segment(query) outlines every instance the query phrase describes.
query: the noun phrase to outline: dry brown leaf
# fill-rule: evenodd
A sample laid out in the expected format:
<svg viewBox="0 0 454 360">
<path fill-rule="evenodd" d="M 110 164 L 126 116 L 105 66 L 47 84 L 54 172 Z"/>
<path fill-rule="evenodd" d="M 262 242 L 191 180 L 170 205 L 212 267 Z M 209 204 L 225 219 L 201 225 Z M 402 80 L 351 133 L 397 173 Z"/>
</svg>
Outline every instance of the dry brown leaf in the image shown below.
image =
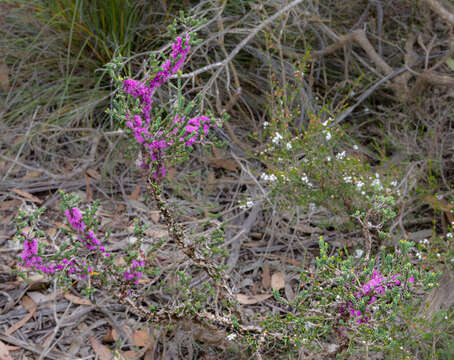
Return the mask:
<svg viewBox="0 0 454 360">
<path fill-rule="evenodd" d="M 4 201 L 0 205 L 0 209 L 1 211 L 6 210 L 12 210 L 16 207 L 21 204 L 21 200 L 15 199 L 14 200 Z"/>
<path fill-rule="evenodd" d="M 207 158 L 208 161 L 213 168 L 222 168 L 226 170 L 234 172 L 235 171 L 239 168 L 238 164 L 235 160 L 218 158 Z"/>
<path fill-rule="evenodd" d="M 134 200 L 136 200 L 137 202 L 140 192 L 140 187 L 141 189 L 140 185 L 137 185 L 129 197 L 129 199 Z"/>
<path fill-rule="evenodd" d="M 286 297 L 289 302 L 293 302 L 294 301 L 296 297 L 294 292 L 290 284 L 288 283 L 286 283 L 285 286 L 285 293 Z"/>
<path fill-rule="evenodd" d="M 155 359 L 154 355 L 153 354 L 153 349 L 150 349 L 145 353 L 144 360 L 151 360 Z"/>
<path fill-rule="evenodd" d="M 209 171 L 207 175 L 207 192 L 210 193 L 214 190 L 215 174 L 213 171 Z"/>
<path fill-rule="evenodd" d="M 146 235 L 152 238 L 156 239 L 160 239 L 168 236 L 168 231 L 165 229 L 152 229 L 150 228 L 145 231 L 145 233 Z"/>
<path fill-rule="evenodd" d="M 128 350 L 128 351 L 122 353 L 122 358 L 126 360 L 132 360 L 136 359 L 137 354 L 136 352 L 132 350 Z"/>
<path fill-rule="evenodd" d="M 28 291 L 27 293 L 30 298 L 34 301 L 37 306 L 41 306 L 41 305 L 45 304 L 49 305 L 49 297 L 45 295 L 40 291 Z M 38 281 L 39 287 L 41 291 L 42 289 L 42 285 L 41 281 Z"/>
<path fill-rule="evenodd" d="M 150 217 L 151 219 L 154 224 L 158 224 L 159 223 L 160 215 L 159 211 L 153 211 L 150 213 Z"/>
<path fill-rule="evenodd" d="M 56 235 L 57 231 L 57 229 L 55 228 L 48 228 L 46 231 L 47 235 L 52 238 Z"/>
<path fill-rule="evenodd" d="M 117 329 L 113 328 L 112 331 L 112 336 L 114 340 L 114 341 L 118 341 L 120 339 L 120 335 Z M 132 332 L 130 328 L 126 326 L 123 326 L 121 327 L 127 337 L 128 336 L 130 339 L 132 336 Z"/>
<path fill-rule="evenodd" d="M 49 333 L 42 344 L 43 349 L 44 348 L 47 348 L 50 344 L 54 338 L 54 334 L 52 332 L 50 333 Z"/>
<path fill-rule="evenodd" d="M 239 294 L 235 294 L 235 296 L 238 302 L 243 305 L 248 305 L 255 304 L 259 302 L 263 301 L 273 296 L 271 295 L 273 294 L 260 294 L 253 296 L 254 295 Z"/>
<path fill-rule="evenodd" d="M 35 311 L 37 306 L 33 299 L 26 295 L 22 297 L 22 301 L 21 302 L 23 307 L 27 309 L 29 312 L 33 312 Z"/>
<path fill-rule="evenodd" d="M 112 355 L 111 351 L 105 346 L 100 343 L 97 339 L 91 336 L 88 336 L 89 339 L 92 347 L 94 351 L 99 357 L 100 360 L 111 360 L 113 356 Z"/>
<path fill-rule="evenodd" d="M 115 340 L 113 336 L 113 330 L 111 329 L 109 329 L 104 335 L 102 339 L 104 343 L 105 342 L 107 343 L 111 343 L 115 342 Z"/>
<path fill-rule="evenodd" d="M 244 247 L 250 248 L 266 246 L 267 244 L 267 242 L 263 241 L 250 241 L 248 242 L 243 244 Z"/>
<path fill-rule="evenodd" d="M 33 312 L 29 312 L 26 316 L 17 322 L 4 332 L 8 335 L 10 335 L 20 328 L 29 321 L 32 316 L 34 315 L 34 310 Z"/>
<path fill-rule="evenodd" d="M 92 305 L 91 301 L 89 299 L 81 298 L 73 294 L 69 293 L 65 293 L 64 296 L 64 298 L 75 304 L 82 305 Z"/>
<path fill-rule="evenodd" d="M 90 183 L 90 179 L 88 175 L 85 172 L 84 177 L 86 188 L 86 192 L 85 201 L 88 202 L 92 202 L 92 191 Z"/>
<path fill-rule="evenodd" d="M 269 289 L 271 285 L 271 279 L 270 270 L 268 266 L 263 266 L 262 269 L 263 273 L 262 274 L 262 285 L 265 290 Z"/>
<path fill-rule="evenodd" d="M 0 223 L 3 224 L 8 224 L 12 223 L 12 219 L 14 214 L 11 214 L 11 215 L 4 217 L 0 220 Z"/>
<path fill-rule="evenodd" d="M 297 266 L 301 266 L 302 264 L 302 262 L 294 259 L 283 256 L 279 256 L 279 257 L 281 260 L 281 261 Z"/>
<path fill-rule="evenodd" d="M 168 167 L 166 174 L 166 178 L 171 181 L 175 179 L 176 177 L 177 171 L 175 167 L 170 167 L 169 169 Z"/>
<path fill-rule="evenodd" d="M 62 228 L 69 231 L 71 230 L 67 225 L 61 222 L 56 221 L 54 225 L 58 228 Z"/>
<path fill-rule="evenodd" d="M 321 231 L 322 230 L 317 227 L 313 227 L 308 225 L 303 224 L 299 224 L 294 227 L 294 229 L 303 233 L 313 234 L 314 233 L 320 233 Z"/>
<path fill-rule="evenodd" d="M 8 67 L 4 61 L 1 61 L 0 64 L 0 88 L 6 92 L 10 90 L 9 74 L 9 70 Z"/>
<path fill-rule="evenodd" d="M 212 146 L 212 151 L 215 158 L 219 158 L 223 156 L 222 155 L 221 150 L 214 146 Z"/>
<path fill-rule="evenodd" d="M 95 170 L 90 168 L 86 170 L 86 173 L 91 177 L 96 180 L 100 180 L 101 179 L 101 175 Z"/>
<path fill-rule="evenodd" d="M 453 207 L 450 203 L 442 199 L 438 199 L 437 197 L 430 195 L 428 195 L 423 197 L 423 201 L 430 205 L 431 206 L 436 210 L 438 210 L 446 212 L 450 212 Z"/>
<path fill-rule="evenodd" d="M 138 330 L 134 332 L 132 337 L 133 343 L 136 346 L 140 347 L 144 347 L 148 345 L 151 341 L 150 337 L 147 331 L 143 330 Z"/>
<path fill-rule="evenodd" d="M 13 360 L 13 359 L 10 354 L 6 345 L 1 341 L 0 342 L 0 360 Z"/>
<path fill-rule="evenodd" d="M 16 351 L 21 349 L 21 347 L 20 346 L 8 345 L 7 346 L 8 351 Z"/>
<path fill-rule="evenodd" d="M 26 172 L 28 173 L 21 178 L 25 180 L 27 179 L 31 179 L 36 178 L 41 176 L 42 172 L 37 170 L 32 171 Z"/>
<path fill-rule="evenodd" d="M 238 163 L 234 160 L 226 158 L 226 154 L 222 151 L 214 146 L 212 146 L 213 157 L 207 157 L 206 159 L 210 164 L 213 168 L 223 168 L 230 171 L 236 171 L 239 167 Z"/>
<path fill-rule="evenodd" d="M 118 255 L 114 257 L 114 264 L 118 266 L 122 266 L 126 265 L 126 262 L 124 258 L 122 257 L 124 256 L 118 256 Z"/>
<path fill-rule="evenodd" d="M 285 287 L 285 278 L 283 273 L 281 272 L 275 272 L 271 277 L 271 286 L 273 290 L 279 290 Z"/>
<path fill-rule="evenodd" d="M 11 190 L 20 196 L 25 198 L 29 200 L 37 203 L 40 204 L 42 203 L 42 200 L 35 196 L 25 191 L 18 189 L 14 188 Z"/>
</svg>

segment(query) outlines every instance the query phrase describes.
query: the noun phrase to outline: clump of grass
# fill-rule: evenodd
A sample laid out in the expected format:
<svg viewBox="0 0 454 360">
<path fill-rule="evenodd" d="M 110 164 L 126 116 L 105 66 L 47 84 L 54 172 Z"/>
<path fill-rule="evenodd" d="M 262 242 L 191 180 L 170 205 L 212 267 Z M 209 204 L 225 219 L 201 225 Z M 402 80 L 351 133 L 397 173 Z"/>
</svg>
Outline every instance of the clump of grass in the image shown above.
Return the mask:
<svg viewBox="0 0 454 360">
<path fill-rule="evenodd" d="M 38 105 L 47 112 L 43 121 L 65 127 L 78 126 L 94 127 L 106 124 L 106 116 L 103 112 L 107 105 L 111 91 L 110 81 L 100 69 L 111 60 L 114 54 L 129 56 L 138 49 L 142 51 L 150 48 L 144 45 L 150 32 L 146 31 L 149 12 L 146 3 L 129 0 L 99 1 L 86 1 L 52 0 L 48 1 L 22 2 L 20 7 L 14 8 L 6 15 L 5 21 L 0 27 L 0 46 L 13 78 L 12 89 L 5 103 L 4 117 L 9 125 L 17 124 L 24 115 L 32 113 Z"/>
</svg>

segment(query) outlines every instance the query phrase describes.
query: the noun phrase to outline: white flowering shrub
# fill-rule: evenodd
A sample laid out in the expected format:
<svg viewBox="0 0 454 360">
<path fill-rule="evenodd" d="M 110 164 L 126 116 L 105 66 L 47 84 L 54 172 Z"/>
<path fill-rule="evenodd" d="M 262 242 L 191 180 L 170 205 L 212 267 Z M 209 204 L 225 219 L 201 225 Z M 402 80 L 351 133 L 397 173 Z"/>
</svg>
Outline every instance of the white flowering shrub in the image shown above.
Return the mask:
<svg viewBox="0 0 454 360">
<path fill-rule="evenodd" d="M 290 90 L 280 88 L 274 83 L 273 92 L 270 96 L 269 114 L 271 121 L 263 123 L 263 131 L 267 145 L 260 155 L 260 160 L 269 168 L 259 175 L 259 180 L 266 184 L 282 209 L 297 206 L 323 206 L 336 215 L 342 216 L 346 225 L 352 225 L 351 220 L 361 218 L 372 226 L 382 227 L 384 221 L 394 216 L 394 195 L 399 193 L 396 179 L 388 179 L 388 175 L 372 172 L 368 163 L 361 158 L 358 145 L 325 113 L 311 115 L 309 123 L 305 127 L 297 128 L 294 120 L 300 116 L 300 110 L 291 109 L 294 95 Z M 293 92 L 299 92 L 297 87 Z M 371 212 L 372 207 L 377 210 Z M 327 121 L 322 119 L 328 117 Z"/>
</svg>

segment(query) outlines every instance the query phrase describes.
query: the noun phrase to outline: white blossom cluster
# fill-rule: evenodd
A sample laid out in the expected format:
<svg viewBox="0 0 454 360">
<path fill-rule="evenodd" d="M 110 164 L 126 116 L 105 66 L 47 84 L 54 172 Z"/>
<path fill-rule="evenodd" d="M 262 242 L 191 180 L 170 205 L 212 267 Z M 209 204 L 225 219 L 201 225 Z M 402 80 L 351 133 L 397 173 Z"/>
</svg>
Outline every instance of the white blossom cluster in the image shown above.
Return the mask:
<svg viewBox="0 0 454 360">
<path fill-rule="evenodd" d="M 249 199 L 244 203 L 240 203 L 239 207 L 241 208 L 239 209 L 248 209 L 253 207 L 254 203 L 251 199 Z"/>
<path fill-rule="evenodd" d="M 275 182 L 277 179 L 276 175 L 272 174 L 269 175 L 265 173 L 262 173 L 260 177 L 261 180 L 266 181 Z"/>
<path fill-rule="evenodd" d="M 309 187 L 313 187 L 313 185 L 309 180 L 308 176 L 304 173 L 303 172 L 301 179 L 302 182 Z"/>
<path fill-rule="evenodd" d="M 272 141 L 274 144 L 278 144 L 280 141 L 281 140 L 283 139 L 282 135 L 280 133 L 276 132 L 275 136 L 273 137 Z"/>
</svg>

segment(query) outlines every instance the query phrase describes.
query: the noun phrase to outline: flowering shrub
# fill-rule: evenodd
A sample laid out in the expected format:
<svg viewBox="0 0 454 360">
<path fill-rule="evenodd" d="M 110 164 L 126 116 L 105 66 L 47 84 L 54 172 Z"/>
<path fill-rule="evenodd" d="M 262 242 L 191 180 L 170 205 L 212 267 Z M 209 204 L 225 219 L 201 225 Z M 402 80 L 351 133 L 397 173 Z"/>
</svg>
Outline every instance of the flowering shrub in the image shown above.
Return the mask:
<svg viewBox="0 0 454 360">
<path fill-rule="evenodd" d="M 283 339 L 290 348 L 307 348 L 318 352 L 324 341 L 336 344 L 332 353 L 348 355 L 360 353 L 365 344 L 378 351 L 392 351 L 401 344 L 398 334 L 390 335 L 395 326 L 399 326 L 398 315 L 405 306 L 409 306 L 410 298 L 423 289 L 427 290 L 427 283 L 432 287 L 440 275 L 415 268 L 410 262 L 409 253 L 415 247 L 413 243 L 401 241 L 399 245 L 400 257 L 381 249 L 374 260 L 357 259 L 344 252 L 339 252 L 332 256 L 328 256 L 328 244 L 320 237 L 320 254 L 316 259 L 316 267 L 314 271 L 300 270 L 300 288 L 292 302 L 280 295 L 278 291 L 274 291 L 275 299 L 286 306 L 289 311 L 286 316 L 268 315 L 262 323 L 267 330 L 286 334 Z"/>
<path fill-rule="evenodd" d="M 400 195 L 397 181 L 387 174 L 372 173 L 369 164 L 361 158 L 359 146 L 337 125 L 329 112 L 325 109 L 319 114 L 310 114 L 308 123 L 304 125 L 298 123 L 301 116 L 301 108 L 293 105 L 302 87 L 302 78 L 296 78 L 296 87 L 282 86 L 272 79 L 272 90 L 269 96 L 269 122 L 263 122 L 263 137 L 265 147 L 258 157 L 268 168 L 258 177 L 270 188 L 270 194 L 283 209 L 298 207 L 308 208 L 322 206 L 335 215 L 342 218 L 342 224 L 329 224 L 342 228 L 352 228 L 354 221 L 360 220 L 380 232 L 386 223 L 397 215 L 394 197 Z M 304 66 L 298 64 L 300 73 L 304 73 Z"/>
<path fill-rule="evenodd" d="M 222 247 L 223 235 L 221 230 L 212 231 L 210 241 L 202 236 L 189 245 L 160 195 L 160 185 L 166 174 L 166 162 L 182 158 L 195 143 L 204 141 L 213 125 L 212 118 L 204 115 L 190 116 L 196 102 L 190 102 L 186 107 L 180 91 L 173 108 L 167 114 L 153 104 L 153 95 L 157 88 L 179 72 L 190 50 L 192 39 L 188 36 L 176 38 L 170 57 L 153 70 L 155 75 L 142 80 L 122 79 L 118 74 L 122 59 L 115 60 L 108 66 L 119 90 L 110 113 L 124 126 L 133 139 L 136 151 L 147 154 L 138 163 L 147 179 L 149 192 L 158 205 L 171 237 L 183 253 L 208 274 L 220 292 L 216 293 L 211 283 L 206 282 L 202 291 L 191 286 L 190 275 L 177 270 L 178 286 L 165 288 L 172 296 L 172 302 L 178 303 L 177 310 L 159 313 L 166 320 L 173 316 L 206 314 L 202 321 L 216 322 L 230 331 L 229 340 L 247 341 L 257 347 L 263 346 L 264 333 L 271 346 L 283 346 L 291 349 L 304 347 L 316 349 L 322 340 L 330 341 L 337 340 L 337 354 L 371 344 L 379 350 L 392 350 L 397 344 L 390 335 L 398 312 L 419 288 L 427 289 L 435 285 L 438 274 L 426 272 L 413 266 L 409 258 L 414 244 L 401 240 L 396 255 L 382 246 L 372 258 L 370 239 L 365 256 L 350 257 L 346 248 L 328 256 L 328 244 L 321 237 L 319 243 L 320 255 L 316 258 L 314 271 L 299 269 L 300 286 L 293 300 L 283 298 L 278 290 L 274 290 L 274 299 L 287 307 L 287 314 L 265 315 L 261 320 L 261 327 L 245 326 L 235 315 L 228 319 L 203 312 L 211 299 L 219 295 L 226 310 L 233 315 L 235 308 L 221 268 L 213 263 L 213 256 L 227 254 Z M 395 216 L 394 194 L 398 194 L 397 183 L 387 182 L 380 174 L 369 175 L 369 166 L 348 152 L 348 139 L 342 130 L 331 125 L 332 120 L 321 121 L 320 117 L 313 114 L 307 128 L 297 130 L 292 121 L 298 114 L 289 112 L 288 99 L 281 94 L 282 102 L 272 102 L 271 114 L 272 122 L 265 124 L 264 136 L 271 141 L 260 157 L 269 169 L 260 175 L 260 180 L 270 186 L 272 195 L 279 200 L 282 207 L 328 205 L 333 213 L 345 212 L 362 226 L 366 239 L 371 228 L 386 236 L 386 222 Z M 33 214 L 22 213 L 18 219 L 18 238 L 24 243 L 18 266 L 57 277 L 63 286 L 76 279 L 86 283 L 85 294 L 90 295 L 98 288 L 119 289 L 120 296 L 128 296 L 147 274 L 153 277 L 152 254 L 162 243 L 157 243 L 145 255 L 141 249 L 142 241 L 134 241 L 126 248 L 127 256 L 124 263 L 118 263 L 104 245 L 108 234 L 102 240 L 97 236 L 99 224 L 96 219 L 97 202 L 83 212 L 74 196 L 62 194 L 62 209 L 69 225 L 66 240 L 56 245 L 56 253 L 52 254 L 39 239 L 42 234 L 36 232 L 34 236 L 21 230 L 27 225 L 32 225 L 43 210 Z M 149 320 L 161 310 L 151 305 L 144 313 L 143 307 L 139 314 Z M 144 234 L 144 229 L 136 225 L 135 233 L 140 239 Z M 253 201 L 249 198 L 242 206 L 245 210 L 253 207 Z"/>
<path fill-rule="evenodd" d="M 173 117 L 172 121 L 164 121 L 156 115 L 157 110 L 153 106 L 152 98 L 155 90 L 180 70 L 190 50 L 191 39 L 189 35 L 183 38 L 178 36 L 172 47 L 170 58 L 165 61 L 152 78 L 139 81 L 132 79 L 123 80 L 117 73 L 121 64 L 118 59 L 111 63 L 108 67 L 118 86 L 124 93 L 118 94 L 114 108 L 110 110 L 113 115 L 121 120 L 130 130 L 136 142 L 148 155 L 139 164 L 145 173 L 151 173 L 151 181 L 161 181 L 165 176 L 166 171 L 164 161 L 167 154 L 176 154 L 181 147 L 189 147 L 207 136 L 212 122 L 208 116 L 187 117 L 195 103 L 193 102 L 183 110 L 183 99 L 180 92 L 177 104 L 172 114 L 167 119 Z M 97 224 L 94 218 L 97 208 L 96 203 L 84 216 L 71 195 L 62 194 L 65 215 L 70 227 L 70 233 L 74 235 L 69 242 L 62 245 L 58 254 L 44 258 L 44 249 L 40 248 L 37 237 L 30 238 L 25 232 L 20 233 L 19 238 L 23 243 L 20 266 L 42 272 L 48 275 L 55 275 L 67 281 L 73 276 L 87 280 L 92 273 L 103 274 L 101 278 L 104 282 L 113 281 L 124 286 L 128 283 L 137 285 L 143 275 L 146 260 L 137 257 L 140 241 L 129 249 L 131 254 L 126 265 L 122 266 L 115 265 L 112 258 L 95 234 Z M 131 111 L 130 103 L 126 96 L 130 96 L 135 101 Z M 22 214 L 22 220 L 28 215 Z"/>
</svg>

